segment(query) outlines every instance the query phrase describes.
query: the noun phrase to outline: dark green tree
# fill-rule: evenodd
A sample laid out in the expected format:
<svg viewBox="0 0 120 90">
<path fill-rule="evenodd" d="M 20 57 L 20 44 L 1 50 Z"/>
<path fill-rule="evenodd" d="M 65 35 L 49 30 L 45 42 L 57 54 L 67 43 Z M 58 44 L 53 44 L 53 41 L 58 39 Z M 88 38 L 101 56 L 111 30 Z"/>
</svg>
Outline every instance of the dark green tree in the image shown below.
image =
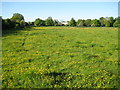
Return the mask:
<svg viewBox="0 0 120 90">
<path fill-rule="evenodd" d="M 90 27 L 91 25 L 91 19 L 87 19 L 86 21 L 85 19 L 85 26 Z"/>
<path fill-rule="evenodd" d="M 91 26 L 94 27 L 99 27 L 100 25 L 100 24 L 99 20 L 95 19 L 91 21 Z"/>
<path fill-rule="evenodd" d="M 54 21 L 54 26 L 60 26 L 61 24 L 56 18 Z"/>
<path fill-rule="evenodd" d="M 45 23 L 42 19 L 38 18 L 37 18 L 34 23 L 35 26 L 44 26 L 45 24 Z"/>
<path fill-rule="evenodd" d="M 80 19 L 78 19 L 77 24 L 78 27 L 82 27 L 86 25 L 85 24 L 84 20 Z"/>
<path fill-rule="evenodd" d="M 20 23 L 20 27 L 22 27 L 22 28 L 26 26 L 26 22 L 23 20 L 21 20 Z"/>
<path fill-rule="evenodd" d="M 24 19 L 23 15 L 18 13 L 14 13 L 11 19 L 12 22 L 16 22 L 20 23 L 21 20 L 25 20 Z"/>
<path fill-rule="evenodd" d="M 113 27 L 120 27 L 120 17 L 116 18 L 115 17 L 115 22 L 113 23 Z"/>
<path fill-rule="evenodd" d="M 29 27 L 30 26 L 34 26 L 34 22 L 28 22 Z"/>
<path fill-rule="evenodd" d="M 2 20 L 2 25 L 3 29 L 13 28 L 14 27 L 14 23 L 9 19 L 6 19 Z"/>
<path fill-rule="evenodd" d="M 105 21 L 105 26 L 108 27 L 110 27 L 110 21 L 108 20 Z"/>
<path fill-rule="evenodd" d="M 15 28 L 19 28 L 20 27 L 20 23 L 15 23 Z"/>
<path fill-rule="evenodd" d="M 100 26 L 103 27 L 105 26 L 105 19 L 106 18 L 102 17 L 98 20 L 100 21 Z"/>
<path fill-rule="evenodd" d="M 113 27 L 118 27 L 118 20 L 117 20 L 113 23 Z"/>
<path fill-rule="evenodd" d="M 54 22 L 52 18 L 53 17 L 48 17 L 45 21 L 45 25 L 48 26 L 54 26 Z"/>
<path fill-rule="evenodd" d="M 115 22 L 113 17 L 109 17 L 110 25 L 112 28 L 113 26 L 114 21 Z"/>
<path fill-rule="evenodd" d="M 76 22 L 73 17 L 69 22 L 69 26 L 76 26 Z"/>
</svg>

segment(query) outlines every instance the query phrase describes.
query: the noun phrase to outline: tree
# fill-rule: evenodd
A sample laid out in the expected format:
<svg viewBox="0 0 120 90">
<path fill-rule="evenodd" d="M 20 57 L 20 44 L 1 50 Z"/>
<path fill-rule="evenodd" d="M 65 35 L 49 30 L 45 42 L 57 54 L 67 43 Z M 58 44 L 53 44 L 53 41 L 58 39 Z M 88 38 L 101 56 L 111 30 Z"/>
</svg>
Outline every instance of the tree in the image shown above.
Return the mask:
<svg viewBox="0 0 120 90">
<path fill-rule="evenodd" d="M 12 22 L 16 22 L 20 23 L 21 20 L 25 20 L 24 19 L 23 15 L 22 15 L 18 13 L 14 13 L 11 19 Z"/>
<path fill-rule="evenodd" d="M 28 22 L 25 22 L 25 26 L 29 26 Z"/>
<path fill-rule="evenodd" d="M 25 19 L 24 21 L 24 16 L 23 15 L 18 13 L 14 13 L 11 19 L 10 19 L 14 24 L 15 29 L 16 28 L 21 27 L 22 29 L 25 25 L 26 27 Z"/>
<path fill-rule="evenodd" d="M 14 23 L 10 21 L 12 20 L 9 19 L 6 19 L 2 20 L 2 25 L 3 29 L 13 28 L 14 27 Z"/>
<path fill-rule="evenodd" d="M 28 22 L 29 27 L 30 26 L 34 26 L 34 22 Z"/>
<path fill-rule="evenodd" d="M 87 19 L 86 21 L 85 19 L 85 26 L 90 27 L 91 25 L 91 19 Z"/>
<path fill-rule="evenodd" d="M 115 22 L 113 23 L 113 27 L 119 27 L 120 25 L 120 17 L 116 18 L 115 17 Z"/>
<path fill-rule="evenodd" d="M 99 20 L 96 19 L 92 20 L 91 25 L 91 26 L 95 27 L 99 27 L 100 25 L 100 24 Z"/>
<path fill-rule="evenodd" d="M 105 21 L 105 26 L 108 27 L 110 27 L 110 21 L 108 20 Z"/>
<path fill-rule="evenodd" d="M 109 17 L 110 25 L 112 27 L 113 27 L 114 19 L 113 17 Z"/>
<path fill-rule="evenodd" d="M 105 20 L 105 26 L 108 27 L 112 27 L 114 22 L 115 21 L 113 17 L 106 17 Z"/>
<path fill-rule="evenodd" d="M 44 26 L 45 24 L 45 22 L 39 18 L 37 18 L 34 23 L 35 26 Z"/>
<path fill-rule="evenodd" d="M 54 22 L 52 18 L 53 17 L 48 17 L 45 21 L 46 26 L 54 26 Z"/>
<path fill-rule="evenodd" d="M 57 20 L 58 19 L 54 20 L 54 26 L 60 26 L 62 24 Z"/>
<path fill-rule="evenodd" d="M 77 24 L 78 27 L 82 27 L 85 26 L 84 20 L 80 19 L 78 19 Z"/>
<path fill-rule="evenodd" d="M 26 26 L 26 24 L 24 20 L 21 20 L 20 23 L 20 27 L 24 28 L 22 27 Z"/>
<path fill-rule="evenodd" d="M 105 19 L 106 18 L 102 17 L 98 20 L 100 21 L 100 26 L 103 27 L 105 26 Z"/>
<path fill-rule="evenodd" d="M 116 20 L 113 25 L 113 27 L 118 27 L 118 20 Z"/>
<path fill-rule="evenodd" d="M 15 28 L 19 28 L 20 27 L 20 23 L 15 23 Z"/>
<path fill-rule="evenodd" d="M 73 17 L 69 22 L 69 26 L 76 26 L 76 22 Z"/>
</svg>

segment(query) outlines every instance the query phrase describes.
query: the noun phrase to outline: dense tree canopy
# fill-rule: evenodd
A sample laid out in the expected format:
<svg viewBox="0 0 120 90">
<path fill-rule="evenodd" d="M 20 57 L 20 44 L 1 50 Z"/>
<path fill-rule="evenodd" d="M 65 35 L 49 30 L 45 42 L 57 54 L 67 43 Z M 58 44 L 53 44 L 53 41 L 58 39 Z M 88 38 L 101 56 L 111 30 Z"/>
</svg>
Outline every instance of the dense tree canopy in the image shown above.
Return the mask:
<svg viewBox="0 0 120 90">
<path fill-rule="evenodd" d="M 16 22 L 20 22 L 21 20 L 25 20 L 24 19 L 23 15 L 22 15 L 18 13 L 14 13 L 11 19 L 11 21 Z"/>
<path fill-rule="evenodd" d="M 77 24 L 78 27 L 82 27 L 85 26 L 85 21 L 81 19 L 78 19 Z"/>
<path fill-rule="evenodd" d="M 10 18 L 6 19 L 2 19 L 2 27 L 3 29 L 14 28 L 24 28 L 27 24 L 27 22 L 25 22 L 23 15 L 18 13 L 14 13 L 12 17 L 13 18 L 8 19 Z"/>
<path fill-rule="evenodd" d="M 105 19 L 106 18 L 102 17 L 98 20 L 100 21 L 100 26 L 103 27 L 105 26 Z"/>
<path fill-rule="evenodd" d="M 3 29 L 12 28 L 14 27 L 14 23 L 9 19 L 6 19 L 2 20 L 2 25 Z"/>
<path fill-rule="evenodd" d="M 91 25 L 91 19 L 87 19 L 86 21 L 85 19 L 85 26 L 90 27 Z"/>
<path fill-rule="evenodd" d="M 52 18 L 53 17 L 48 17 L 45 21 L 46 26 L 54 26 L 54 22 Z"/>
<path fill-rule="evenodd" d="M 91 26 L 95 27 L 99 27 L 100 25 L 100 24 L 99 20 L 95 19 L 91 21 Z"/>
<path fill-rule="evenodd" d="M 114 22 L 114 18 L 113 17 L 109 17 L 110 26 L 112 27 Z"/>
<path fill-rule="evenodd" d="M 69 22 L 69 26 L 76 26 L 76 22 L 73 17 Z"/>
<path fill-rule="evenodd" d="M 45 25 L 45 21 L 41 20 L 43 19 L 37 18 L 34 23 L 35 26 L 44 26 Z"/>
<path fill-rule="evenodd" d="M 54 26 L 61 26 L 62 25 L 56 18 L 54 21 Z"/>
<path fill-rule="evenodd" d="M 24 20 L 21 20 L 20 23 L 20 27 L 24 28 L 22 27 L 26 26 L 26 24 Z"/>
<path fill-rule="evenodd" d="M 62 25 L 67 26 L 71 26 L 86 27 L 118 27 L 120 24 L 119 25 L 120 21 L 120 17 L 116 18 L 110 17 L 101 17 L 98 19 L 92 19 L 94 20 L 89 19 L 85 20 L 79 19 L 78 18 L 77 23 L 74 18 L 70 18 L 72 19 L 70 21 L 66 21 L 62 22 L 58 21 L 57 19 L 53 20 L 52 17 L 49 17 L 45 20 L 43 20 L 39 18 L 35 19 L 35 21 L 33 22 L 25 22 L 24 17 L 23 15 L 18 13 L 14 13 L 12 17 L 9 19 L 10 18 L 6 19 L 2 19 L 2 18 L 1 16 L 2 26 L 3 29 L 14 28 L 23 28 L 27 26 L 64 26 Z"/>
<path fill-rule="evenodd" d="M 113 25 L 113 27 L 118 27 L 118 20 L 116 20 Z"/>
<path fill-rule="evenodd" d="M 105 26 L 108 27 L 112 26 L 110 25 L 110 21 L 108 20 L 105 21 Z"/>
</svg>

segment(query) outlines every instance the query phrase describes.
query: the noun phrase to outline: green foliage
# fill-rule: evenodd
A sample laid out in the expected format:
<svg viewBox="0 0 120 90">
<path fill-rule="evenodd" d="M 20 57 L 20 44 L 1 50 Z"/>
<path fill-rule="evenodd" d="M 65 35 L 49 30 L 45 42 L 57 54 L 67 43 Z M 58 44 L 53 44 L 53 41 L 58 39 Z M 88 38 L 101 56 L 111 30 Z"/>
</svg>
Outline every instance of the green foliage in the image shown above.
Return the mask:
<svg viewBox="0 0 120 90">
<path fill-rule="evenodd" d="M 101 17 L 99 20 L 95 19 L 94 20 L 88 19 L 86 20 L 78 19 L 77 23 L 74 19 L 75 18 L 71 18 L 71 20 L 66 22 L 68 22 L 67 25 L 65 20 L 64 22 L 66 23 L 60 22 L 57 20 L 53 20 L 52 17 L 48 17 L 45 21 L 39 18 L 35 19 L 35 21 L 33 22 L 25 22 L 24 17 L 24 16 L 18 13 L 14 13 L 11 19 L 2 19 L 2 16 L 1 18 L 3 23 L 2 24 L 3 29 L 16 28 L 21 27 L 19 28 L 23 28 L 27 26 L 65 26 L 63 25 L 68 26 L 75 26 L 82 27 L 86 26 L 87 27 L 92 27 L 90 26 L 95 27 L 101 27 L 99 26 L 104 27 L 104 26 L 107 27 L 114 27 L 112 26 L 116 27 L 118 26 L 117 23 L 119 23 L 120 20 L 117 20 L 120 18 L 115 18 L 115 19 L 112 17 L 105 17 L 107 18 Z"/>
<path fill-rule="evenodd" d="M 90 26 L 95 27 L 101 27 L 99 26 L 103 27 L 105 26 L 106 27 L 114 27 L 112 26 L 116 27 L 117 25 L 117 21 L 115 21 L 119 18 L 115 18 L 115 19 L 112 17 L 105 17 L 107 18 L 101 17 L 99 20 L 95 19 L 94 20 L 88 19 L 86 20 L 78 19 L 77 23 L 74 19 L 75 18 L 71 18 L 71 20 L 66 22 L 68 22 L 68 24 L 61 22 L 60 22 L 57 20 L 53 20 L 52 17 L 48 17 L 45 21 L 39 18 L 35 19 L 35 21 L 33 22 L 25 22 L 24 17 L 24 16 L 18 13 L 14 13 L 11 19 L 7 20 L 2 19 L 3 24 L 2 22 L 3 29 L 12 28 L 20 27 L 23 28 L 26 26 L 65 26 L 63 25 L 68 26 L 75 26 L 82 27 L 86 26 L 87 27 L 92 27 Z"/>
<path fill-rule="evenodd" d="M 21 20 L 25 20 L 24 19 L 23 15 L 18 13 L 14 13 L 11 19 L 11 21 L 20 23 Z"/>
<path fill-rule="evenodd" d="M 9 19 L 5 19 L 3 20 L 2 21 L 2 25 L 3 29 L 12 28 L 14 27 L 14 22 L 13 22 Z"/>
<path fill-rule="evenodd" d="M 91 25 L 91 19 L 87 19 L 86 21 L 85 19 L 85 26 L 90 27 Z"/>
<path fill-rule="evenodd" d="M 34 26 L 34 22 L 28 22 L 29 27 L 30 26 Z"/>
<path fill-rule="evenodd" d="M 15 28 L 19 28 L 20 27 L 20 23 L 15 23 Z"/>
<path fill-rule="evenodd" d="M 100 24 L 99 20 L 95 19 L 91 21 L 91 26 L 94 27 L 99 27 L 100 25 Z"/>
<path fill-rule="evenodd" d="M 39 18 L 37 18 L 34 23 L 35 26 L 44 26 L 45 24 L 45 22 Z"/>
<path fill-rule="evenodd" d="M 78 19 L 77 24 L 78 27 L 82 27 L 85 26 L 84 20 L 80 19 Z"/>
<path fill-rule="evenodd" d="M 58 20 L 54 20 L 54 26 L 61 26 L 62 25 Z"/>
<path fill-rule="evenodd" d="M 26 24 L 24 20 L 21 20 L 20 23 L 20 27 L 24 28 L 22 27 L 26 26 Z"/>
<path fill-rule="evenodd" d="M 99 20 L 102 28 L 103 27 L 105 26 L 105 18 L 103 17 L 102 16 Z"/>
<path fill-rule="evenodd" d="M 54 22 L 52 18 L 53 17 L 48 17 L 45 21 L 46 26 L 54 26 Z"/>
<path fill-rule="evenodd" d="M 76 26 L 76 22 L 73 17 L 69 22 L 69 26 Z"/>
<path fill-rule="evenodd" d="M 28 23 L 24 21 L 24 19 L 23 15 L 19 14 L 20 13 L 17 13 L 13 14 L 13 15 L 11 19 L 3 19 L 2 21 L 2 25 L 3 29 L 7 29 L 5 30 L 12 28 L 25 28 L 23 27 L 28 26 Z"/>
<path fill-rule="evenodd" d="M 3 42 L 2 47 L 2 88 L 118 88 L 119 75 L 118 74 L 118 28 L 108 27 L 102 27 L 104 28 L 99 27 L 95 28 L 91 27 L 87 27 L 82 28 L 78 27 L 31 27 L 30 29 L 26 29 L 17 31 L 14 32 L 16 33 L 9 34 L 4 36 L 4 32 L 3 34 L 2 41 Z"/>
<path fill-rule="evenodd" d="M 105 22 L 105 26 L 108 27 L 110 27 L 110 21 L 106 20 Z"/>
<path fill-rule="evenodd" d="M 113 27 L 118 27 L 118 20 L 116 20 L 113 25 Z"/>
<path fill-rule="evenodd" d="M 114 19 L 113 17 L 109 17 L 110 25 L 112 27 L 113 27 Z"/>
</svg>

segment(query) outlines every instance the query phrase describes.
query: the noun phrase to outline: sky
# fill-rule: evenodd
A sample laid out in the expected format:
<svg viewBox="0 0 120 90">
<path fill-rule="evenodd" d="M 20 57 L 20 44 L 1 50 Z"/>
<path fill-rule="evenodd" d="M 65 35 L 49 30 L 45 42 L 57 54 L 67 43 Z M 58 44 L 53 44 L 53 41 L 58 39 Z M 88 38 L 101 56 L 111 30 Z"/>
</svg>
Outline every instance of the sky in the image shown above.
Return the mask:
<svg viewBox="0 0 120 90">
<path fill-rule="evenodd" d="M 60 21 L 65 20 L 63 21 L 67 21 L 74 17 L 75 20 L 82 19 L 93 19 L 97 18 L 97 19 L 101 17 L 108 17 L 112 16 L 116 18 L 117 16 L 118 18 L 118 2 L 2 2 L 2 13 L 0 13 L 4 19 L 9 18 L 11 18 L 14 13 L 18 13 L 22 14 L 27 22 L 30 21 L 35 21 L 35 19 L 39 18 L 44 20 L 45 19 L 50 16 L 54 19 L 58 19 Z"/>
<path fill-rule="evenodd" d="M 0 0 L 3 2 L 119 2 L 119 0 Z"/>
</svg>

